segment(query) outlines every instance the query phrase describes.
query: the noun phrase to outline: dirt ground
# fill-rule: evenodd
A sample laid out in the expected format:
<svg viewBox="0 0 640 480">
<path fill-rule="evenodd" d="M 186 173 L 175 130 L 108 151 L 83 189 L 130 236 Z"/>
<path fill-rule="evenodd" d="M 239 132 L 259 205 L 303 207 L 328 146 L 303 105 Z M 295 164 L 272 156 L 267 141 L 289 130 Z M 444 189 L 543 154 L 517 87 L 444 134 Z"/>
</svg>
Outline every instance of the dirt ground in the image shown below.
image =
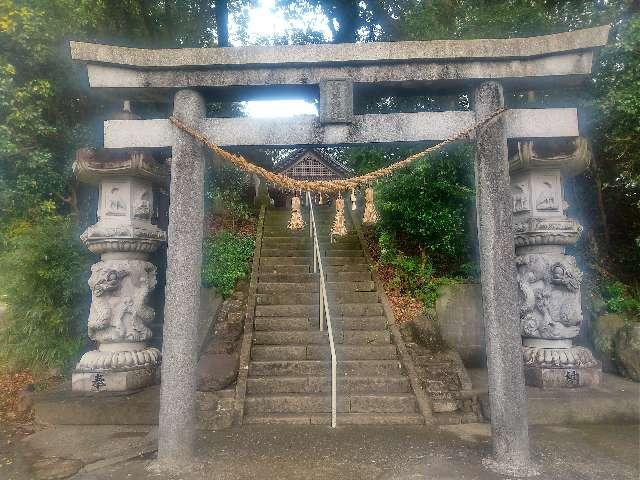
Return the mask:
<svg viewBox="0 0 640 480">
<path fill-rule="evenodd" d="M 4 480 L 40 480 L 62 478 L 90 480 L 153 479 L 270 479 L 407 480 L 412 479 L 477 480 L 511 478 L 498 475 L 482 467 L 482 460 L 491 454 L 489 424 L 468 424 L 443 427 L 395 426 L 352 426 L 333 429 L 325 427 L 249 426 L 235 429 L 199 433 L 197 460 L 172 475 L 149 471 L 155 456 L 155 427 L 61 426 L 38 429 L 30 434 L 2 431 L 0 478 Z M 537 426 L 530 428 L 534 460 L 541 472 L 539 479 L 586 480 L 637 480 L 640 476 L 640 425 L 582 425 L 578 426 Z"/>
</svg>

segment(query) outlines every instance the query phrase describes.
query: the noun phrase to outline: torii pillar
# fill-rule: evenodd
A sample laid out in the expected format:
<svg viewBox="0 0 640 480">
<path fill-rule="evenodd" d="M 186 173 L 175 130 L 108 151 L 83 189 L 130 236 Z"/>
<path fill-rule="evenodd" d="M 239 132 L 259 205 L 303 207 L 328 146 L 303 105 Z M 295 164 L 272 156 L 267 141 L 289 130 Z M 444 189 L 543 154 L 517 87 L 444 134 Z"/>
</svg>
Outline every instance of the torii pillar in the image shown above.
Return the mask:
<svg viewBox="0 0 640 480">
<path fill-rule="evenodd" d="M 527 405 L 518 312 L 513 219 L 513 206 L 509 172 L 507 141 L 504 115 L 476 133 L 475 178 L 483 308 L 485 326 L 490 410 L 494 457 L 485 462 L 491 468 L 501 473 L 523 476 L 535 473 L 530 460 L 527 414 Z M 504 106 L 503 90 L 498 82 L 486 82 L 478 86 L 474 93 L 476 120 L 480 121 Z"/>
<path fill-rule="evenodd" d="M 190 461 L 193 455 L 196 430 L 196 379 L 198 314 L 200 298 L 204 209 L 204 150 L 202 145 L 188 134 L 176 129 L 175 140 L 172 150 L 165 303 L 163 355 L 158 438 L 158 460 L 163 463 L 175 465 Z M 173 114 L 192 128 L 199 128 L 206 114 L 204 98 L 200 93 L 192 90 L 180 90 L 175 94 Z"/>
</svg>

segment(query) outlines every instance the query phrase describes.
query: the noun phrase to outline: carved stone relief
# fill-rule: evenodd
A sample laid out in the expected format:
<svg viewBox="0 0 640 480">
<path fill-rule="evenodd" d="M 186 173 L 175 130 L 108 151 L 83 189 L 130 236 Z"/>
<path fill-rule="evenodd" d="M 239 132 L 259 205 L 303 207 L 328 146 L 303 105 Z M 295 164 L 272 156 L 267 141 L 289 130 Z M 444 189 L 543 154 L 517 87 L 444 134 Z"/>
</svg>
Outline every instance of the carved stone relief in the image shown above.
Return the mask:
<svg viewBox="0 0 640 480">
<path fill-rule="evenodd" d="M 581 275 L 576 266 L 573 257 L 562 255 L 550 255 L 530 254 L 517 257 L 516 261 L 520 299 L 520 320 L 523 337 L 531 337 L 547 339 L 563 339 L 576 337 L 579 333 L 582 316 L 580 305 L 580 291 Z"/>
<path fill-rule="evenodd" d="M 127 215 L 129 202 L 128 198 L 129 194 L 129 184 L 109 184 L 105 185 L 105 189 L 103 191 L 105 194 L 105 215 L 110 216 L 123 216 Z"/>
<path fill-rule="evenodd" d="M 513 207 L 514 213 L 526 212 L 530 210 L 529 197 L 529 187 L 527 182 L 523 181 L 512 184 L 512 189 L 514 208 Z"/>
<path fill-rule="evenodd" d="M 88 323 L 88 330 L 90 338 L 100 343 L 111 343 L 127 341 L 140 342 L 148 340 L 151 336 L 151 332 L 147 325 L 151 323 L 155 314 L 154 310 L 146 304 L 149 295 L 156 284 L 156 268 L 152 263 L 140 260 L 111 260 L 99 262 L 92 266 L 92 274 L 88 282 L 92 292 L 92 301 Z"/>
<path fill-rule="evenodd" d="M 152 193 L 150 188 L 142 187 L 139 186 L 136 190 L 136 196 L 134 206 L 134 218 L 143 219 L 150 219 L 152 214 Z"/>
</svg>

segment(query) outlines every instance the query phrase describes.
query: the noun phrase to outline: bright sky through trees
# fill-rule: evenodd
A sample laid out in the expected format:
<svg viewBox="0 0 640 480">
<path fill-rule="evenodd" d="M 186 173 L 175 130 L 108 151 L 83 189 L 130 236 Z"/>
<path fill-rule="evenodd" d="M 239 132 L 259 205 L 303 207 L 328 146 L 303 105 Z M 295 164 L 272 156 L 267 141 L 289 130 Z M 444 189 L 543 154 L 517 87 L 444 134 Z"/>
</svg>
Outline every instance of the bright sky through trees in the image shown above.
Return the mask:
<svg viewBox="0 0 640 480">
<path fill-rule="evenodd" d="M 258 118 L 289 117 L 297 115 L 317 115 L 317 108 L 312 104 L 303 100 L 262 100 L 258 101 L 249 101 L 244 103 L 244 109 L 248 116 Z"/>
<path fill-rule="evenodd" d="M 300 17 L 292 18 L 287 18 L 286 12 L 280 7 L 276 5 L 276 0 L 259 0 L 238 14 L 231 14 L 229 21 L 230 39 L 233 46 L 241 46 L 245 44 L 259 44 L 272 43 L 274 38 L 283 36 L 293 29 L 306 30 L 311 24 L 314 31 L 321 31 L 326 39 L 331 39 L 331 33 L 327 25 L 327 19 L 320 9 L 311 10 Z M 244 109 L 249 116 L 258 118 L 279 117 L 288 117 L 298 115 L 317 115 L 317 108 L 306 100 L 291 100 L 266 100 L 245 102 Z M 247 26 L 244 38 L 239 38 L 239 15 L 247 17 Z"/>
</svg>

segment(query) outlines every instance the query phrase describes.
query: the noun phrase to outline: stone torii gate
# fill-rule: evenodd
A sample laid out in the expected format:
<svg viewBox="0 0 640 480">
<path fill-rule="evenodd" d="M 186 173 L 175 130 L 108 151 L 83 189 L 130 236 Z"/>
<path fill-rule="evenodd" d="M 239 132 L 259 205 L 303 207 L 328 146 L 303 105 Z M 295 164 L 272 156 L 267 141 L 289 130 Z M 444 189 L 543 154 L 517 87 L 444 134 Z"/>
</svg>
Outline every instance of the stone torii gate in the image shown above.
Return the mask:
<svg viewBox="0 0 640 480">
<path fill-rule="evenodd" d="M 590 75 L 595 51 L 607 42 L 609 26 L 558 34 L 513 39 L 194 49 L 150 50 L 71 42 L 72 59 L 86 64 L 90 86 L 124 99 L 173 101 L 173 115 L 221 146 L 292 147 L 433 141 L 443 140 L 464 130 L 506 105 L 502 89 L 558 89 L 582 84 Z M 561 186 L 562 160 L 536 162 L 534 147 L 523 148 L 515 162 L 518 177 L 511 186 L 507 141 L 558 138 L 575 139 L 579 134 L 577 108 L 511 109 L 476 135 L 475 177 L 494 459 L 497 465 L 526 472 L 530 462 L 521 326 L 514 241 L 527 255 L 554 255 L 549 281 L 574 293 L 580 277 L 563 263 L 564 247 L 577 237 L 579 227 L 563 215 Z M 202 145 L 164 119 L 141 120 L 132 116 L 104 122 L 104 148 L 109 149 L 172 148 L 166 292 L 158 455 L 160 460 L 182 462 L 193 454 L 195 426 L 195 376 L 202 239 L 204 153 Z M 143 156 L 114 171 L 144 180 L 101 184 L 100 223 L 125 221 L 130 236 L 144 236 L 149 230 L 149 200 L 140 200 L 161 174 L 152 174 Z M 301 116 L 288 119 L 206 118 L 206 99 L 243 99 L 263 93 L 287 94 L 293 92 L 320 95 L 319 117 Z M 473 111 L 457 111 L 356 115 L 353 109 L 354 95 L 375 93 L 387 96 L 434 91 L 471 92 Z M 153 232 L 153 246 L 132 257 L 108 246 L 108 238 L 122 236 L 122 230 L 103 228 L 84 234 L 104 257 L 95 269 L 94 301 L 130 278 L 123 263 L 119 268 L 105 268 L 104 263 L 134 261 L 135 274 L 146 278 L 146 293 L 156 283 L 154 266 L 144 261 L 144 253 L 165 239 L 162 232 Z M 89 356 L 73 384 L 85 385 L 92 368 L 106 354 L 116 362 L 147 362 L 146 367 L 156 365 L 157 357 L 146 359 L 145 334 L 133 339 L 116 335 Z M 554 348 L 571 349 L 570 334 L 551 336 L 535 329 L 535 304 L 527 318 L 529 337 L 535 367 L 537 351 L 560 338 Z M 556 169 L 540 181 L 550 190 L 541 196 L 531 172 L 540 165 L 546 171 Z M 543 354 L 534 383 L 549 383 Z M 571 362 L 566 349 L 556 355 L 570 366 L 589 364 Z M 526 220 L 514 232 L 514 216 Z M 533 266 L 522 275 L 536 275 Z M 87 162 L 79 173 L 92 169 Z M 546 282 L 544 275 L 532 281 Z M 562 290 L 558 299 L 570 295 Z"/>
</svg>

